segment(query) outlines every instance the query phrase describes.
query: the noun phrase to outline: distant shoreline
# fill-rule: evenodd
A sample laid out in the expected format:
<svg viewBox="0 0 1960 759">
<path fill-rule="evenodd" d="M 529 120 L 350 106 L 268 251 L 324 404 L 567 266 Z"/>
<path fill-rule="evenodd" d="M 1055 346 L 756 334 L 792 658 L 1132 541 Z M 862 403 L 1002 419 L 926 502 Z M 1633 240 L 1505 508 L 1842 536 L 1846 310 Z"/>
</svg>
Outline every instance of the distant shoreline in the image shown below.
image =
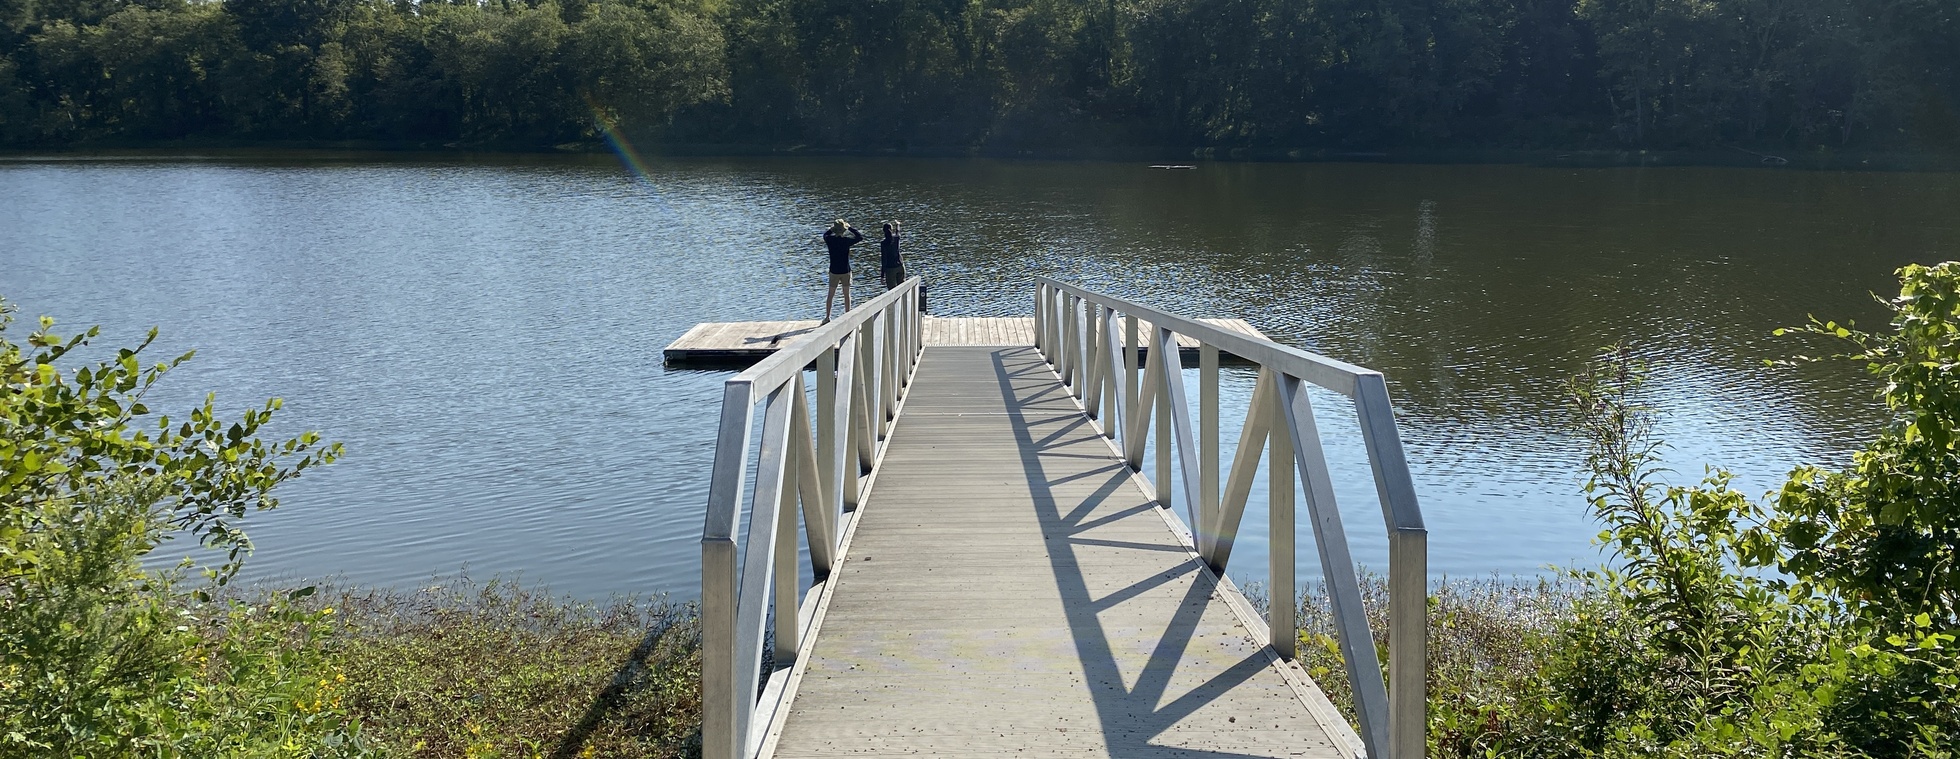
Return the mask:
<svg viewBox="0 0 1960 759">
<path fill-rule="evenodd" d="M 649 157 L 824 157 L 967 158 L 1050 161 L 1145 161 L 1155 163 L 1368 163 L 1430 165 L 1514 165 L 1575 168 L 1716 167 L 1828 171 L 1960 172 L 1960 154 L 1925 152 L 1830 151 L 1784 152 L 1740 149 L 1708 150 L 1411 148 L 1368 151 L 1310 148 L 1140 147 L 1078 147 L 1056 148 L 1002 147 L 829 147 L 728 143 L 649 143 L 638 146 Z M 71 158 L 138 158 L 209 151 L 216 157 L 238 158 L 259 154 L 316 153 L 411 153 L 457 155 L 572 155 L 613 153 L 603 142 L 573 143 L 550 146 L 504 143 L 433 143 L 371 140 L 323 141 L 174 140 L 170 141 L 122 141 L 51 146 L 0 146 L 0 162 Z"/>
</svg>

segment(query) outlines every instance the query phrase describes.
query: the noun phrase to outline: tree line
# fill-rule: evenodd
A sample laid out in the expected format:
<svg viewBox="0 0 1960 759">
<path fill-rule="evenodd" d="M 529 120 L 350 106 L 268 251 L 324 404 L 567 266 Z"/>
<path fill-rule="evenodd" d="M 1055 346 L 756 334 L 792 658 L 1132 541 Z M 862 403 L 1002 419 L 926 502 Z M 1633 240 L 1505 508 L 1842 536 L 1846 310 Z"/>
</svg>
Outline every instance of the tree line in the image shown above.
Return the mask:
<svg viewBox="0 0 1960 759">
<path fill-rule="evenodd" d="M 1960 150 L 1960 6 L 1949 0 L 543 0 L 0 0 L 0 145 L 35 146 L 183 140 L 345 141 L 518 146 L 590 144 L 612 127 L 651 142 L 859 149 L 1059 149 L 1122 146 L 1245 148 L 1256 151 L 1492 148 Z"/>
</svg>

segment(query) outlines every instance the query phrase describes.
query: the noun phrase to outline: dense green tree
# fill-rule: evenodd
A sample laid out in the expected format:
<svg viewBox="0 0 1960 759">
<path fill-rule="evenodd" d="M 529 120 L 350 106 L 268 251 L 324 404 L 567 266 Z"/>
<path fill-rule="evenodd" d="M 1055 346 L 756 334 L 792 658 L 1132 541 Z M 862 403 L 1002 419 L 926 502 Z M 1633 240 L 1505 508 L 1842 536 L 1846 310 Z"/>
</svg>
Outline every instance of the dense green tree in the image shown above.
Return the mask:
<svg viewBox="0 0 1960 759">
<path fill-rule="evenodd" d="M 597 140 L 602 122 L 640 139 L 851 148 L 1053 148 L 1131 146 L 1257 150 L 1532 147 L 1747 149 L 1960 149 L 1960 9 L 1945 0 L 514 0 L 0 0 L 0 142 L 17 145 L 187 138 L 329 140 L 544 145 Z"/>
</svg>

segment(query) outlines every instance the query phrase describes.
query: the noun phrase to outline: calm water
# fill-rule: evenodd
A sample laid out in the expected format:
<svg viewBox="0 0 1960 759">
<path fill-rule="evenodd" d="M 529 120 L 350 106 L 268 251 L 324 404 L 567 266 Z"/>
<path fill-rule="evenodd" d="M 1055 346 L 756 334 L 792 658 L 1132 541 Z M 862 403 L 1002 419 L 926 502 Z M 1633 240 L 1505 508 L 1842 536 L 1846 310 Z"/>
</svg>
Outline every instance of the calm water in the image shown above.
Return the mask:
<svg viewBox="0 0 1960 759">
<path fill-rule="evenodd" d="M 1540 572 L 1546 565 L 1598 561 L 1579 490 L 1580 447 L 1569 432 L 1559 385 L 1600 344 L 1625 340 L 1655 363 L 1654 397 L 1684 480 L 1700 476 L 1703 462 L 1732 468 L 1749 491 L 1765 490 L 1795 463 L 1838 463 L 1876 427 L 1869 386 L 1856 372 L 1762 367 L 1805 346 L 1768 333 L 1807 315 L 1874 320 L 1897 265 L 1960 256 L 1960 176 L 1684 169 L 1565 170 L 1496 166 L 1216 165 L 1169 172 L 1131 164 L 849 159 L 726 159 L 659 162 L 640 180 L 606 157 L 440 157 L 311 155 L 0 161 L 0 296 L 71 325 L 104 324 L 108 345 L 133 343 L 150 324 L 164 330 L 158 356 L 199 348 L 156 406 L 180 410 L 212 389 L 232 413 L 268 396 L 284 396 L 286 432 L 309 427 L 348 445 L 344 461 L 285 487 L 283 508 L 248 520 L 260 550 L 248 573 L 260 577 L 340 575 L 362 583 L 405 584 L 448 573 L 517 575 L 580 595 L 668 590 L 687 597 L 698 589 L 698 540 L 721 372 L 664 369 L 659 349 L 697 321 L 815 317 L 824 296 L 816 235 L 830 218 L 905 220 L 913 270 L 929 278 L 936 315 L 1023 315 L 1031 309 L 1030 275 L 1049 274 L 1193 315 L 1242 316 L 1279 339 L 1387 373 L 1432 535 L 1432 569 L 1452 576 Z M 1378 513 L 1349 414 L 1323 409 L 1349 525 L 1361 562 L 1385 566 Z M 1264 536 L 1254 535 L 1234 560 L 1242 580 L 1264 572 Z M 1250 374 L 1227 376 L 1228 429 L 1241 417 Z"/>
</svg>

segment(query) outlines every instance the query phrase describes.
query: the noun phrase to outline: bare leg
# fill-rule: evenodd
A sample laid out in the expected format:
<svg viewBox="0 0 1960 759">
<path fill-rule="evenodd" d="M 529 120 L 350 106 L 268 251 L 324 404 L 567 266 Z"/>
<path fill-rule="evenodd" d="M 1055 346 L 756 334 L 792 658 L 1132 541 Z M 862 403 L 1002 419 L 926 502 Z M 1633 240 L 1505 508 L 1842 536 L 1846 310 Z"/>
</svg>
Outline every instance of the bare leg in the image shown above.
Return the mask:
<svg viewBox="0 0 1960 759">
<path fill-rule="evenodd" d="M 823 319 L 827 323 L 830 319 L 837 288 L 837 283 L 833 281 L 827 287 L 825 315 Z M 848 300 L 848 290 L 846 290 L 847 296 L 847 310 L 849 309 Z"/>
<path fill-rule="evenodd" d="M 846 278 L 842 284 L 845 307 L 847 312 L 853 308 L 852 301 L 850 281 Z"/>
</svg>

